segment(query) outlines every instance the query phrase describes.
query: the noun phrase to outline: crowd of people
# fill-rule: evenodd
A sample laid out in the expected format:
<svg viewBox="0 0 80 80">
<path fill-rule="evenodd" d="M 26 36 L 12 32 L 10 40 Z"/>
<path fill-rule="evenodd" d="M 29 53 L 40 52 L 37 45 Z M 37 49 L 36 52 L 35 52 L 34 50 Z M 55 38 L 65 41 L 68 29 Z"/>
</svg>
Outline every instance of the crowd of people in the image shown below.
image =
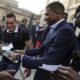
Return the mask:
<svg viewBox="0 0 80 80">
<path fill-rule="evenodd" d="M 21 64 L 22 64 L 22 67 L 25 67 L 26 75 L 26 77 L 30 76 L 31 72 L 31 69 L 36 69 L 36 72 L 33 80 L 80 80 L 80 74 L 79 76 L 80 66 L 80 5 L 76 10 L 74 15 L 75 21 L 75 25 L 72 24 L 74 23 L 67 22 L 68 15 L 65 11 L 64 5 L 62 3 L 58 2 L 55 1 L 47 5 L 45 10 L 45 17 L 44 21 L 46 21 L 46 25 L 48 26 L 40 26 L 40 19 L 35 20 L 35 23 L 30 29 L 28 25 L 28 20 L 27 18 L 23 18 L 20 23 L 17 23 L 17 21 L 16 17 L 14 13 L 9 13 L 5 16 L 5 20 L 4 25 L 2 21 L 0 21 L 0 50 L 2 50 L 3 45 L 4 46 L 8 46 L 10 44 L 14 45 L 12 46 L 14 47 L 10 49 L 12 50 L 6 51 L 1 51 L 2 56 L 2 58 L 0 62 L 0 80 L 17 80 L 19 79 L 15 79 L 14 76 L 19 69 Z M 61 65 L 55 72 L 51 72 L 40 68 L 38 68 L 44 64 L 51 65 Z M 7 52 L 8 54 L 7 56 L 5 55 Z M 5 53 L 4 56 L 3 53 Z"/>
</svg>

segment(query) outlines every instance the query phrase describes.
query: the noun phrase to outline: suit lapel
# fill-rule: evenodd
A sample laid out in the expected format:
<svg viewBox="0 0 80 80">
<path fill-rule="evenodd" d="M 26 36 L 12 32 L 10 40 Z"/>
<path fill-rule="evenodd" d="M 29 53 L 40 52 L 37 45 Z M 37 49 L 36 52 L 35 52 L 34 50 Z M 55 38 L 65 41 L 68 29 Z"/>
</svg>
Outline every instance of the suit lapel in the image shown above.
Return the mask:
<svg viewBox="0 0 80 80">
<path fill-rule="evenodd" d="M 45 45 L 51 42 L 51 41 L 56 35 L 62 26 L 65 22 L 66 21 L 62 21 L 53 31 L 50 36 L 51 37 L 46 38 L 43 44 Z"/>
</svg>

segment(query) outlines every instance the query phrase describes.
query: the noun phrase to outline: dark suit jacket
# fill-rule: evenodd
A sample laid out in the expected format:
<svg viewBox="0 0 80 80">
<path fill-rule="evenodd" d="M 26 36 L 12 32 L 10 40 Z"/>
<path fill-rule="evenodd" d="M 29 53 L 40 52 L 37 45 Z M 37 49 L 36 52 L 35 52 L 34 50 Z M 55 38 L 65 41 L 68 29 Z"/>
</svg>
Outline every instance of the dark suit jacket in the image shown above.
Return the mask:
<svg viewBox="0 0 80 80">
<path fill-rule="evenodd" d="M 69 61 L 69 57 L 70 57 L 72 53 L 75 48 L 75 38 L 74 33 L 72 29 L 66 21 L 63 21 L 54 29 L 50 38 L 47 38 L 47 40 L 45 39 L 47 41 L 44 41 L 42 46 L 40 47 L 42 48 L 36 49 L 26 50 L 25 54 L 29 55 L 27 56 L 25 55 L 22 60 L 22 63 L 23 67 L 34 68 L 32 69 L 37 69 L 37 70 L 34 80 L 51 80 L 49 74 L 44 70 L 39 69 L 38 67 L 42 65 L 43 63 L 51 65 L 56 65 L 63 64 L 65 63 L 66 65 Z M 40 55 L 40 58 L 35 58 L 31 56 L 35 56 L 36 55 Z"/>
<path fill-rule="evenodd" d="M 35 47 L 36 46 L 37 38 L 36 25 L 33 25 L 30 30 L 30 34 L 32 38 L 33 46 Z"/>
</svg>

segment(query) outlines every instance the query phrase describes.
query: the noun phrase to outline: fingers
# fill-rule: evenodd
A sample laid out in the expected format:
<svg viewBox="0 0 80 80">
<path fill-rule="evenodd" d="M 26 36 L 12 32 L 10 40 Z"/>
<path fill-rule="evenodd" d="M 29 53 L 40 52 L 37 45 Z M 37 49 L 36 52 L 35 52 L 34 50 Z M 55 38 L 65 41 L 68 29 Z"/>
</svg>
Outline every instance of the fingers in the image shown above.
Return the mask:
<svg viewBox="0 0 80 80">
<path fill-rule="evenodd" d="M 17 70 L 13 70 L 11 69 L 9 70 L 5 70 L 12 75 L 14 75 L 16 71 Z"/>
<path fill-rule="evenodd" d="M 12 80 L 21 80 L 19 79 L 13 78 Z"/>
<path fill-rule="evenodd" d="M 27 68 L 26 68 L 24 72 L 24 76 L 27 77 L 29 77 L 31 73 L 31 70 Z"/>
<path fill-rule="evenodd" d="M 11 54 L 10 55 L 10 59 L 12 60 L 16 60 L 17 56 L 21 56 L 20 55 L 19 53 L 13 53 Z"/>
<path fill-rule="evenodd" d="M 62 73 L 63 74 L 68 74 L 68 71 L 67 70 L 59 69 L 58 68 L 58 72 Z"/>
<path fill-rule="evenodd" d="M 67 76 L 71 73 L 72 69 L 71 67 L 60 66 L 58 70 L 57 71 L 62 74 L 67 75 Z"/>
<path fill-rule="evenodd" d="M 74 77 L 72 76 L 74 75 L 75 76 L 74 72 L 75 74 L 75 72 L 71 67 L 67 67 L 61 66 L 58 70 L 58 72 L 69 77 L 70 78 Z"/>
<path fill-rule="evenodd" d="M 5 76 L 6 80 L 20 80 L 15 78 L 11 75 L 11 74 L 7 72 L 6 74 L 6 78 Z"/>
<path fill-rule="evenodd" d="M 15 72 L 17 70 L 9 69 L 10 70 L 5 70 L 10 73 L 11 72 Z"/>
<path fill-rule="evenodd" d="M 24 54 L 26 52 L 23 50 L 15 50 L 12 52 L 17 53 Z"/>
<path fill-rule="evenodd" d="M 70 67 L 60 66 L 59 69 L 66 70 L 70 70 L 72 68 Z"/>
<path fill-rule="evenodd" d="M 0 44 L 0 49 L 3 45 L 4 47 L 4 44 Z"/>
</svg>

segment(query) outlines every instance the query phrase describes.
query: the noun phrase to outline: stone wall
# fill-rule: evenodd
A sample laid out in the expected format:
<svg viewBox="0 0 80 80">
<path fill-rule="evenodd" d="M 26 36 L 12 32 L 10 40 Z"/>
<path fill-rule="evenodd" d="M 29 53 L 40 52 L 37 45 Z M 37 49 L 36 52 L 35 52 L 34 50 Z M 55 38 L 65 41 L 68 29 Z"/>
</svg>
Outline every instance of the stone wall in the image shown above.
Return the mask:
<svg viewBox="0 0 80 80">
<path fill-rule="evenodd" d="M 3 15 L 4 17 L 7 13 L 12 12 L 16 15 L 18 21 L 19 20 L 20 20 L 25 17 L 30 18 L 31 14 L 33 14 L 35 18 L 37 15 L 28 10 L 26 10 L 18 8 L 18 2 L 13 0 L 0 0 L 0 19 Z"/>
</svg>

